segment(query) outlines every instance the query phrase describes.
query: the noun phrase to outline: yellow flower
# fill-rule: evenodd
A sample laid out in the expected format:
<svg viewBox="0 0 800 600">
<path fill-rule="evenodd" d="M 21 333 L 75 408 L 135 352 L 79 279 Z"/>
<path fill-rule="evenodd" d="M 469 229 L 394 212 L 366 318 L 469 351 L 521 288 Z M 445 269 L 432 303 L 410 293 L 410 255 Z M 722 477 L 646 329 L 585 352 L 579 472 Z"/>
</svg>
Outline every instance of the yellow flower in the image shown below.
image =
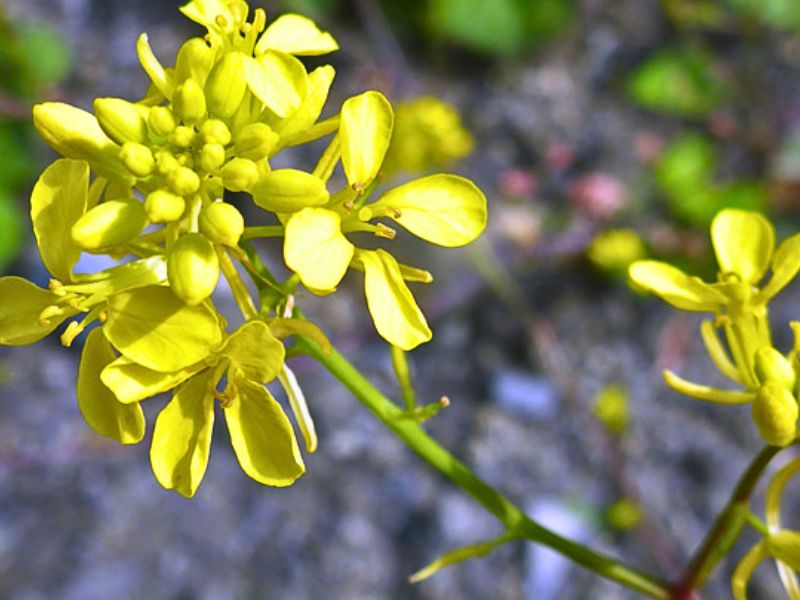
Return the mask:
<svg viewBox="0 0 800 600">
<path fill-rule="evenodd" d="M 249 321 L 229 336 L 219 348 L 194 362 L 171 371 L 155 370 L 153 366 L 124 355 L 105 365 L 100 375 L 103 383 L 125 405 L 135 404 L 147 398 L 174 388 L 173 400 L 162 410 L 156 421 L 150 453 L 151 462 L 156 479 L 167 489 L 174 489 L 186 497 L 193 496 L 203 477 L 207 466 L 214 419 L 214 400 L 221 400 L 232 445 L 243 470 L 259 483 L 275 486 L 291 485 L 305 470 L 293 430 L 281 407 L 264 386 L 276 378 L 283 368 L 284 347 L 263 321 Z M 224 376 L 228 379 L 223 392 L 216 389 Z"/>
<path fill-rule="evenodd" d="M 288 267 L 297 273 L 303 284 L 317 294 L 333 293 L 350 266 L 365 272 L 365 288 L 368 306 L 378 331 L 387 341 L 407 351 L 430 339 L 431 332 L 405 281 L 432 281 L 430 274 L 399 264 L 386 250 L 371 251 L 358 249 L 345 235 L 362 231 L 370 232 L 379 237 L 392 239 L 395 232 L 383 224 L 369 223 L 376 218 L 390 218 L 422 239 L 446 247 L 464 246 L 477 238 L 486 226 L 486 198 L 472 182 L 458 176 L 442 174 L 421 178 L 387 191 L 374 202 L 367 204 L 364 192 L 376 182 L 391 138 L 394 113 L 387 99 L 377 92 L 368 92 L 345 102 L 342 109 L 339 132 L 342 164 L 349 186 L 328 199 L 324 194 L 296 194 L 297 200 L 267 193 L 257 203 L 284 212 L 285 230 L 284 258 Z M 305 204 L 311 196 L 318 199 L 312 207 Z"/>
<path fill-rule="evenodd" d="M 709 355 L 721 372 L 746 390 L 724 390 L 692 383 L 669 371 L 664 372 L 665 381 L 676 391 L 697 399 L 730 404 L 752 403 L 753 418 L 765 440 L 770 444 L 785 445 L 793 440 L 796 427 L 797 411 L 793 372 L 790 377 L 785 372 L 796 370 L 797 358 L 788 360 L 772 348 L 767 306 L 769 300 L 791 281 L 800 269 L 800 234 L 788 238 L 775 249 L 775 234 L 771 223 L 759 213 L 726 208 L 715 217 L 711 226 L 711 236 L 720 271 L 717 282 L 706 282 L 686 274 L 671 265 L 654 261 L 638 261 L 629 268 L 630 277 L 637 285 L 679 308 L 690 311 L 711 312 L 716 316 L 713 321 L 705 320 L 701 327 L 701 334 Z M 723 329 L 727 343 L 726 350 L 716 333 L 717 327 Z M 761 283 L 769 269 L 773 273 L 766 283 Z M 795 355 L 799 342 L 796 335 L 795 347 L 790 357 Z"/>
</svg>

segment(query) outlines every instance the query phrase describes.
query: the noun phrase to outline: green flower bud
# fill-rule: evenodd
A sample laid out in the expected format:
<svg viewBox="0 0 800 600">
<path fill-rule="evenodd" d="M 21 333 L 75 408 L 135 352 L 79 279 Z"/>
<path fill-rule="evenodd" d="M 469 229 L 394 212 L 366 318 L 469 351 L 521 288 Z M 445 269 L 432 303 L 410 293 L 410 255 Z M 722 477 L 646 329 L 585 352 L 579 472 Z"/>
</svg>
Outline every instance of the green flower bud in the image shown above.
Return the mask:
<svg viewBox="0 0 800 600">
<path fill-rule="evenodd" d="M 221 170 L 221 174 L 224 186 L 227 189 L 235 192 L 248 190 L 258 181 L 259 177 L 258 168 L 255 162 L 248 159 L 240 158 L 234 158 L 227 163 Z"/>
<path fill-rule="evenodd" d="M 155 153 L 156 166 L 158 171 L 161 175 L 167 175 L 181 166 L 180 164 L 173 154 L 167 150 L 160 150 Z"/>
<path fill-rule="evenodd" d="M 157 106 L 151 108 L 148 120 L 148 126 L 153 135 L 157 137 L 166 137 L 170 135 L 177 125 L 176 119 L 171 109 L 165 106 Z"/>
<path fill-rule="evenodd" d="M 101 128 L 110 138 L 118 143 L 133 142 L 142 143 L 146 141 L 148 132 L 146 119 L 143 113 L 146 109 L 125 100 L 117 98 L 96 98 L 94 102 L 94 111 Z"/>
<path fill-rule="evenodd" d="M 234 114 L 244 98 L 247 89 L 247 85 L 242 54 L 237 51 L 230 51 L 212 68 L 205 85 L 205 92 L 209 114 L 221 118 L 229 118 Z"/>
<path fill-rule="evenodd" d="M 208 45 L 208 44 L 203 38 L 191 38 L 184 43 L 179 50 L 177 55 L 175 68 L 177 81 L 182 82 L 192 78 L 202 86 L 205 82 L 216 58 L 217 49 Z"/>
<path fill-rule="evenodd" d="M 173 192 L 181 196 L 187 196 L 196 193 L 200 187 L 200 178 L 191 168 L 179 166 L 179 167 L 171 171 L 167 175 L 167 184 Z"/>
<path fill-rule="evenodd" d="M 74 243 L 84 250 L 91 252 L 125 244 L 140 234 L 147 224 L 147 218 L 142 203 L 133 199 L 121 199 L 107 201 L 94 207 L 83 215 L 71 228 L 71 236 Z"/>
<path fill-rule="evenodd" d="M 188 151 L 183 152 L 176 156 L 176 158 L 180 166 L 186 167 L 192 169 L 193 169 L 194 165 L 194 161 L 193 154 Z"/>
<path fill-rule="evenodd" d="M 786 564 L 795 571 L 800 571 L 800 533 L 788 530 L 782 530 L 767 537 L 767 548 L 770 555 L 774 558 Z"/>
<path fill-rule="evenodd" d="M 207 143 L 202 147 L 200 157 L 200 165 L 203 170 L 210 173 L 214 173 L 221 168 L 225 161 L 225 147 L 218 143 Z"/>
<path fill-rule="evenodd" d="M 787 445 L 793 441 L 796 435 L 796 426 L 798 418 L 798 405 L 793 395 L 779 383 L 769 382 L 760 387 L 752 404 L 752 417 L 763 439 L 770 445 L 782 447 Z"/>
<path fill-rule="evenodd" d="M 122 147 L 120 153 L 120 159 L 128 170 L 134 175 L 141 178 L 146 177 L 153 173 L 156 165 L 154 157 L 151 151 L 147 146 L 133 142 L 126 142 Z"/>
<path fill-rule="evenodd" d="M 791 364 L 782 354 L 772 347 L 763 347 L 756 353 L 755 362 L 755 372 L 759 382 L 764 383 L 770 381 L 780 384 L 791 392 L 794 388 L 796 376 Z"/>
<path fill-rule="evenodd" d="M 214 243 L 229 246 L 237 246 L 244 231 L 244 219 L 241 213 L 233 205 L 223 202 L 215 202 L 206 206 L 199 215 L 199 227 L 201 232 Z"/>
<path fill-rule="evenodd" d="M 231 142 L 232 135 L 229 129 L 225 123 L 217 119 L 208 119 L 201 125 L 200 130 L 203 140 L 207 143 L 217 143 L 225 146 Z"/>
<path fill-rule="evenodd" d="M 243 127 L 236 137 L 235 144 L 236 153 L 240 157 L 256 161 L 260 160 L 269 156 L 272 151 L 280 141 L 280 136 L 276 133 L 267 125 L 263 123 L 252 123 Z"/>
<path fill-rule="evenodd" d="M 174 114 L 185 123 L 191 126 L 204 117 L 206 113 L 206 101 L 204 93 L 202 89 L 198 83 L 192 79 L 188 79 L 177 87 L 172 100 Z"/>
<path fill-rule="evenodd" d="M 218 258 L 213 245 L 206 237 L 198 233 L 190 233 L 180 237 L 171 248 L 167 261 L 167 271 L 169 284 L 175 294 L 191 306 L 199 304 L 210 296 L 216 286 L 219 275 L 219 267 Z"/>
<path fill-rule="evenodd" d="M 189 148 L 192 144 L 196 136 L 195 130 L 191 127 L 182 125 L 176 127 L 170 135 L 169 140 L 172 145 L 178 148 Z"/>
<path fill-rule="evenodd" d="M 184 198 L 167 190 L 160 189 L 148 194 L 143 205 L 148 218 L 151 223 L 162 223 L 175 221 L 181 218 L 185 210 L 186 204 Z"/>
<path fill-rule="evenodd" d="M 221 198 L 224 196 L 225 190 L 222 178 L 218 176 L 207 178 L 204 184 L 204 188 L 209 197 L 216 198 Z"/>
</svg>

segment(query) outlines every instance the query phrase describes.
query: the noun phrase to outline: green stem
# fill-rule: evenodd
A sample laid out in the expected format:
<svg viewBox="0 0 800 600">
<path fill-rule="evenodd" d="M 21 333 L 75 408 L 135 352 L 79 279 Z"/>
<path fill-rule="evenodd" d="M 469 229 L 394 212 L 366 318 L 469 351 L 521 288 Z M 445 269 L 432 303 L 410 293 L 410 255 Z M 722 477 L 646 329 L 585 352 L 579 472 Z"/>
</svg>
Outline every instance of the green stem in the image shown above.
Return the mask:
<svg viewBox="0 0 800 600">
<path fill-rule="evenodd" d="M 627 566 L 609 557 L 591 550 L 559 535 L 529 518 L 522 510 L 480 478 L 464 464 L 454 457 L 412 420 L 403 417 L 405 412 L 378 390 L 342 356 L 334 350 L 326 354 L 310 340 L 297 336 L 297 348 L 316 359 L 386 426 L 422 458 L 470 495 L 504 524 L 507 530 L 531 541 L 545 545 L 580 565 L 600 575 L 653 598 L 668 600 L 670 596 L 667 586 L 656 578 Z"/>
<path fill-rule="evenodd" d="M 673 590 L 673 598 L 687 598 L 693 590 L 699 589 L 709 577 L 720 560 L 736 541 L 749 511 L 749 499 L 758 481 L 769 463 L 781 449 L 773 446 L 766 446 L 757 454 L 741 477 L 722 512 L 718 515 L 702 544 L 691 560 L 680 582 Z"/>
<path fill-rule="evenodd" d="M 284 226 L 252 226 L 250 227 L 246 227 L 241 238 L 243 240 L 247 240 L 259 238 L 263 238 L 284 237 Z"/>
<path fill-rule="evenodd" d="M 398 383 L 401 387 L 401 391 L 405 406 L 408 411 L 413 411 L 416 407 L 416 395 L 411 378 L 410 369 L 405 351 L 394 345 L 390 345 L 392 363 Z"/>
</svg>

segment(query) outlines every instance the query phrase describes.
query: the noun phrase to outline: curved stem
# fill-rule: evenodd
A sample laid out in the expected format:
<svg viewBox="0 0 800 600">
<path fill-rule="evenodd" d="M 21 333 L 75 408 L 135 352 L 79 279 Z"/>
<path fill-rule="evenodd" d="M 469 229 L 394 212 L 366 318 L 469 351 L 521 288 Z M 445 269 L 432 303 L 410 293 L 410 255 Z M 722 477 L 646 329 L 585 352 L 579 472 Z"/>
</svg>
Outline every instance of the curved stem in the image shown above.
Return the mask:
<svg viewBox="0 0 800 600">
<path fill-rule="evenodd" d="M 677 600 L 691 597 L 692 592 L 703 585 L 721 559 L 735 542 L 745 522 L 749 506 L 749 500 L 753 490 L 770 461 L 780 452 L 781 448 L 770 446 L 766 446 L 757 454 L 741 477 L 722 512 L 718 515 L 701 545 L 691 560 L 680 582 L 673 588 L 672 597 Z"/>
<path fill-rule="evenodd" d="M 310 340 L 298 336 L 297 346 L 298 350 L 315 358 L 388 428 L 401 439 L 424 460 L 477 500 L 482 506 L 502 522 L 509 532 L 531 541 L 545 545 L 580 565 L 600 575 L 653 598 L 668 600 L 670 596 L 666 585 L 654 577 L 627 566 L 612 558 L 589 549 L 557 534 L 534 521 L 508 499 L 480 478 L 464 464 L 454 457 L 412 420 L 405 418 L 402 410 L 378 390 L 342 356 L 334 350 L 326 354 Z"/>
</svg>

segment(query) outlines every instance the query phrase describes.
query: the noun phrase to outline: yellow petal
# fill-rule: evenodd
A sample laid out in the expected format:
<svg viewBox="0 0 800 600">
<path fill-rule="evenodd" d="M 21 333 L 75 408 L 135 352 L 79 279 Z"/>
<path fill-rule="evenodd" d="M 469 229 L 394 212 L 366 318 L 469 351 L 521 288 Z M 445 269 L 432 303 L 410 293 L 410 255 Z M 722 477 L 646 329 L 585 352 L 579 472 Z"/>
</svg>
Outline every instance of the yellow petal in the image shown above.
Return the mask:
<svg viewBox="0 0 800 600">
<path fill-rule="evenodd" d="M 735 209 L 726 209 L 718 212 L 711 225 L 711 235 L 714 248 L 722 274 L 737 274 L 743 282 L 755 284 L 762 278 L 769 265 L 775 242 L 775 233 L 772 224 L 760 213 Z"/>
<path fill-rule="evenodd" d="M 800 269 L 800 234 L 796 234 L 785 240 L 779 245 L 772 257 L 772 275 L 761 291 L 760 296 L 766 301 L 773 297 L 791 281 L 792 281 Z"/>
<path fill-rule="evenodd" d="M 383 250 L 365 251 L 360 250 L 357 255 L 357 259 L 363 266 L 365 273 L 365 290 L 368 307 L 378 332 L 383 338 L 401 349 L 408 351 L 431 339 L 432 334 L 422 313 L 405 283 L 399 265 L 391 255 Z"/>
<path fill-rule="evenodd" d="M 290 115 L 300 107 L 308 92 L 309 81 L 307 72 L 304 65 L 296 58 L 283 52 L 271 50 L 256 58 L 246 57 L 244 65 L 248 85 L 254 95 L 279 117 L 286 117 Z"/>
<path fill-rule="evenodd" d="M 191 378 L 179 387 L 171 400 L 159 414 L 156 420 L 150 452 L 150 460 L 155 477 L 164 488 L 173 489 L 185 497 L 193 497 L 206 471 L 210 450 L 214 419 L 213 370 L 209 369 Z"/>
<path fill-rule="evenodd" d="M 312 20 L 297 14 L 285 14 L 274 21 L 263 34 L 255 48 L 256 55 L 262 54 L 268 50 L 277 50 L 294 55 L 309 56 L 323 55 L 338 50 L 339 46 L 333 37 L 328 32 L 322 32 Z"/>
<path fill-rule="evenodd" d="M 332 345 L 323 331 L 315 324 L 309 321 L 300 319 L 280 318 L 275 318 L 269 321 L 269 327 L 272 332 L 277 338 L 282 339 L 290 336 L 299 335 L 308 338 L 321 348 L 324 354 L 329 355 L 332 351 Z"/>
<path fill-rule="evenodd" d="M 246 378 L 252 381 L 265 384 L 276 378 L 282 367 L 285 355 L 284 346 L 273 334 L 265 322 L 258 320 L 247 322 L 237 329 L 228 339 L 222 353 L 238 367 Z"/>
<path fill-rule="evenodd" d="M 171 100 L 175 89 L 175 82 L 171 74 L 165 70 L 153 52 L 149 44 L 147 33 L 143 33 L 138 37 L 136 48 L 139 61 L 142 67 L 152 81 L 154 87 L 166 98 Z"/>
<path fill-rule="evenodd" d="M 64 157 L 88 161 L 96 173 L 113 181 L 118 181 L 131 186 L 135 180 L 119 159 L 120 147 L 111 140 L 103 131 L 94 115 L 78 108 L 60 102 L 47 102 L 34 106 L 33 111 L 34 124 L 38 132 L 53 149 Z"/>
<path fill-rule="evenodd" d="M 340 121 L 340 133 L 342 148 L 342 162 L 349 184 L 356 189 L 363 189 L 378 175 L 391 139 L 394 119 L 393 111 L 390 102 L 379 92 L 369 91 L 358 96 L 349 99 L 342 105 Z"/>
<path fill-rule="evenodd" d="M 412 181 L 387 192 L 371 208 L 384 207 L 398 211 L 399 216 L 388 215 L 412 233 L 425 240 L 446 247 L 463 246 L 475 240 L 485 229 L 487 221 L 487 199 L 474 183 L 462 177 L 445 174 L 437 174 Z"/>
<path fill-rule="evenodd" d="M 210 305 L 186 306 L 168 287 L 148 286 L 115 295 L 109 298 L 107 306 L 107 320 L 103 328 L 107 338 L 124 356 L 145 367 L 161 372 L 175 372 L 194 364 L 206 358 L 221 343 L 222 337 L 219 321 Z"/>
<path fill-rule="evenodd" d="M 99 434 L 113 439 L 123 444 L 136 444 L 143 438 L 145 430 L 145 419 L 141 408 L 138 404 L 126 405 L 119 402 L 112 392 L 101 381 L 100 374 L 103 369 L 116 358 L 111 347 L 104 337 L 100 328 L 96 328 L 89 333 L 82 354 L 78 373 L 77 392 L 79 408 L 87 423 Z"/>
<path fill-rule="evenodd" d="M 80 255 L 81 250 L 73 243 L 69 234 L 70 228 L 86 211 L 88 199 L 89 165 L 84 161 L 61 159 L 48 166 L 37 181 L 31 196 L 31 216 L 34 232 L 41 257 L 48 271 L 56 278 L 65 282 L 72 278 L 72 270 Z"/>
<path fill-rule="evenodd" d="M 330 197 L 324 182 L 313 174 L 294 169 L 279 169 L 267 173 L 260 179 L 251 190 L 255 203 L 263 209 L 278 213 L 291 213 L 310 206 L 320 206 L 326 204 Z"/>
<path fill-rule="evenodd" d="M 33 343 L 43 338 L 54 330 L 67 318 L 79 312 L 72 308 L 54 309 L 53 314 L 44 319 L 39 317 L 45 309 L 56 304 L 61 298 L 50 291 L 42 289 L 22 278 L 10 276 L 0 278 L 0 345 L 19 346 Z"/>
<path fill-rule="evenodd" d="M 658 296 L 663 300 L 682 310 L 703 312 L 707 311 L 712 312 L 719 310 L 720 306 L 727 304 L 728 300 L 726 296 L 698 278 L 689 276 L 680 270 L 666 263 L 648 260 L 635 262 L 629 269 L 629 276 L 634 283 L 645 290 Z"/>
<path fill-rule="evenodd" d="M 262 385 L 253 383 L 245 379 L 238 379 L 234 386 L 229 385 L 226 391 L 233 396 L 230 404 L 225 410 L 225 417 L 233 448 L 239 462 L 245 473 L 255 480 L 263 484 L 281 487 L 289 486 L 304 473 L 305 469 L 298 445 L 290 423 L 279 404 Z"/>
<path fill-rule="evenodd" d="M 289 116 L 276 124 L 274 128 L 280 135 L 282 146 L 290 145 L 316 122 L 322 111 L 326 101 L 336 72 L 333 67 L 327 65 L 317 68 L 308 75 L 308 91 L 298 109 Z"/>
<path fill-rule="evenodd" d="M 682 378 L 671 371 L 667 370 L 663 374 L 664 379 L 669 387 L 678 392 L 691 398 L 722 404 L 745 404 L 753 401 L 756 395 L 752 392 L 733 390 L 724 390 L 691 382 Z"/>
<path fill-rule="evenodd" d="M 287 266 L 298 274 L 303 284 L 313 291 L 325 292 L 334 290 L 344 276 L 354 253 L 354 247 L 341 232 L 341 219 L 337 213 L 322 208 L 305 208 L 291 216 L 285 228 L 284 257 Z"/>
<path fill-rule="evenodd" d="M 184 15 L 195 22 L 211 29 L 219 27 L 218 17 L 222 17 L 224 21 L 223 30 L 229 32 L 235 31 L 240 25 L 246 21 L 249 10 L 247 2 L 243 0 L 194 0 L 179 8 Z"/>
<path fill-rule="evenodd" d="M 201 363 L 176 372 L 168 373 L 157 372 L 140 365 L 121 355 L 104 368 L 100 376 L 103 383 L 112 390 L 119 401 L 125 404 L 141 401 L 172 389 L 190 377 L 205 366 Z"/>
</svg>

